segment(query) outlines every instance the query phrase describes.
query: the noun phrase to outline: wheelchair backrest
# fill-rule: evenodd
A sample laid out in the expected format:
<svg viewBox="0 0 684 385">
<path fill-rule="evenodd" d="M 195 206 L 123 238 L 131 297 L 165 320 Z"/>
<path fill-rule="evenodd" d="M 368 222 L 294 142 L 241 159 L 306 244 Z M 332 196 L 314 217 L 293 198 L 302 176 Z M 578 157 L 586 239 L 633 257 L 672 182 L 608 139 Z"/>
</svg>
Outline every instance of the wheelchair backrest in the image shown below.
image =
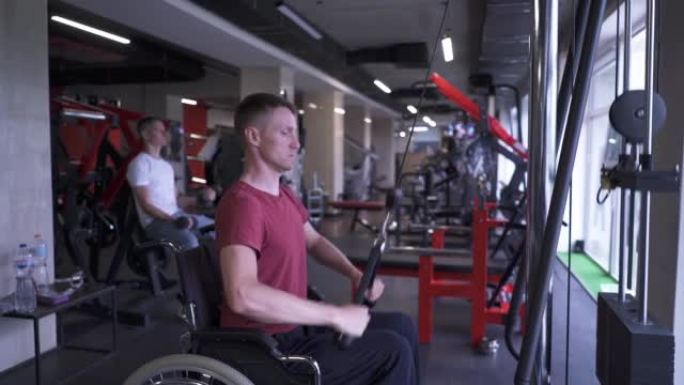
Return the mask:
<svg viewBox="0 0 684 385">
<path fill-rule="evenodd" d="M 187 309 L 194 303 L 194 310 L 195 326 L 197 330 L 201 330 L 218 327 L 219 323 L 219 308 L 221 301 L 221 282 L 216 264 L 212 260 L 209 252 L 205 247 L 201 246 L 193 249 L 178 253 L 176 257 L 183 296 L 183 301 Z"/>
</svg>

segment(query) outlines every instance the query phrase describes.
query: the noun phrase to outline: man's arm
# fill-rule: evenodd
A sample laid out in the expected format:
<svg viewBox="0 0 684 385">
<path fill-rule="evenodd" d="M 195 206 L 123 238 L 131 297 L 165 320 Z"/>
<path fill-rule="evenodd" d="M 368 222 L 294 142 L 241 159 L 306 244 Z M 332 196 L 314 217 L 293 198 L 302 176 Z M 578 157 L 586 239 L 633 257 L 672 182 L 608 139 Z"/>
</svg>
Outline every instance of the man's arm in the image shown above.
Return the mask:
<svg viewBox="0 0 684 385">
<path fill-rule="evenodd" d="M 141 186 L 136 186 L 132 187 L 133 194 L 134 194 L 138 203 L 145 212 L 152 217 L 158 219 L 169 221 L 173 221 L 175 218 L 161 210 L 152 203 L 150 197 L 150 193 L 149 188 L 146 184 Z"/>
<path fill-rule="evenodd" d="M 220 261 L 224 293 L 228 306 L 233 312 L 263 323 L 282 323 L 308 325 L 323 325 L 332 327 L 346 334 L 359 337 L 365 329 L 370 318 L 367 308 L 355 305 L 335 306 L 303 299 L 286 292 L 273 288 L 258 281 L 257 274 L 257 259 L 256 252 L 251 248 L 241 245 L 229 245 L 220 250 Z"/>
<path fill-rule="evenodd" d="M 325 266 L 330 268 L 336 271 L 352 280 L 359 279 L 362 274 L 362 272 L 352 264 L 342 251 L 324 237 L 317 232 L 309 222 L 304 223 L 304 229 L 307 251 L 319 262 Z"/>
<path fill-rule="evenodd" d="M 355 289 L 360 283 L 363 272 L 354 266 L 344 253 L 327 239 L 321 235 L 313 228 L 309 222 L 305 222 L 304 227 L 307 251 L 320 263 L 336 271 L 350 279 Z M 377 277 L 373 283 L 370 293 L 367 297 L 372 301 L 376 301 L 381 296 L 384 289 L 384 283 Z"/>
</svg>

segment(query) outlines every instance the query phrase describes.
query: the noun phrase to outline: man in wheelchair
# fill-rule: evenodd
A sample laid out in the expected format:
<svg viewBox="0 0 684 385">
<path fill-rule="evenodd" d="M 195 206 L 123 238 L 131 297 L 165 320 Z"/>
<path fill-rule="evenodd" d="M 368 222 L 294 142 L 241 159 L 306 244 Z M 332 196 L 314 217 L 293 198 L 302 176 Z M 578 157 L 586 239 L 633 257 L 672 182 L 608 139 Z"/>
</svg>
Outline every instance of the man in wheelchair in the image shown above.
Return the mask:
<svg viewBox="0 0 684 385">
<path fill-rule="evenodd" d="M 227 328 L 253 328 L 269 334 L 277 341 L 278 350 L 287 355 L 309 355 L 319 363 L 323 385 L 382 384 L 396 385 L 417 383 L 417 342 L 414 325 L 405 314 L 370 312 L 366 306 L 358 305 L 337 306 L 307 299 L 307 254 L 312 255 L 317 261 L 349 278 L 354 287 L 358 287 L 362 274 L 339 249 L 317 232 L 308 221 L 307 211 L 291 190 L 279 183 L 280 176 L 293 167 L 300 146 L 295 107 L 284 99 L 270 94 L 253 94 L 244 99 L 236 109 L 235 128 L 242 136 L 245 152 L 244 171 L 240 179 L 225 192 L 218 206 L 216 228 L 224 298 L 220 307 L 220 326 Z M 383 283 L 378 278 L 367 294 L 369 300 L 376 301 L 383 293 Z M 339 334 L 357 337 L 348 347 L 341 347 L 338 341 Z"/>
</svg>

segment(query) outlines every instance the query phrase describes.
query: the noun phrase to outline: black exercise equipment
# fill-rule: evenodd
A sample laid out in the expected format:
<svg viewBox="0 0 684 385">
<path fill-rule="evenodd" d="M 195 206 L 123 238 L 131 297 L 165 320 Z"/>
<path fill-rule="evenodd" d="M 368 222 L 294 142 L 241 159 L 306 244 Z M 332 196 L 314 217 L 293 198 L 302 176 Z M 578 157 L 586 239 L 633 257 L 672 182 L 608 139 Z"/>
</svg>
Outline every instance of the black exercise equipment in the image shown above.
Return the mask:
<svg viewBox="0 0 684 385">
<path fill-rule="evenodd" d="M 385 203 L 387 210 L 385 217 L 372 245 L 364 270 L 360 283 L 354 294 L 353 301 L 354 304 L 364 304 L 369 307 L 373 307 L 375 305 L 366 298 L 366 294 L 372 287 L 378 271 L 380 267 L 381 259 L 388 239 L 387 232 L 393 207 L 397 203 L 399 193 L 392 190 L 387 192 Z M 345 349 L 349 347 L 355 338 L 344 334 L 340 334 L 338 341 L 341 348 Z"/>
<path fill-rule="evenodd" d="M 118 218 L 98 203 L 98 195 L 92 193 L 88 188 L 98 179 L 102 178 L 102 173 L 95 171 L 85 178 L 79 178 L 77 168 L 69 163 L 63 163 L 61 172 L 55 182 L 57 227 L 64 241 L 64 245 L 75 266 L 85 272 L 85 278 L 88 283 L 103 282 L 110 284 L 123 283 L 116 280 L 121 264 L 125 260 L 133 272 L 144 278 L 140 280 L 125 282 L 139 288 L 148 288 L 154 295 L 160 295 L 173 283 L 162 274 L 167 258 L 165 250 L 172 246 L 162 242 L 149 242 L 145 239 L 134 241 L 142 233 L 132 202 L 128 202 L 129 192 L 125 189 L 119 193 L 118 198 L 111 206 L 112 210 L 117 210 L 120 214 Z M 120 309 L 117 314 L 121 323 L 138 326 L 147 326 L 149 322 L 148 314 Z M 116 244 L 116 250 L 105 278 L 100 271 L 101 255 L 103 250 Z M 111 311 L 109 304 L 97 302 L 83 307 L 87 310 L 103 317 L 108 317 Z M 88 256 L 83 252 L 88 249 Z"/>
<path fill-rule="evenodd" d="M 562 142 L 556 177 L 541 248 L 540 265 L 535 267 L 530 279 L 529 314 L 529 322 L 515 376 L 515 385 L 526 385 L 532 382 L 532 372 L 537 358 L 541 356 L 538 351 L 544 316 L 548 298 L 548 289 L 555 258 L 563 213 L 568 194 L 570 181 L 589 89 L 595 53 L 606 4 L 606 0 L 596 0 L 591 2 L 588 23 L 577 74 L 577 82 L 572 93 L 572 101 L 567 126 Z"/>
<path fill-rule="evenodd" d="M 650 220 L 647 209 L 651 193 L 680 193 L 680 171 L 654 171 L 651 150 L 653 137 L 664 125 L 666 110 L 665 101 L 654 91 L 651 83 L 652 102 L 651 133 L 648 127 L 648 115 L 646 111 L 648 90 L 627 91 L 613 102 L 610 111 L 610 120 L 616 130 L 624 137 L 626 144 L 623 148 L 644 142 L 644 151 L 638 159 L 624 151 L 617 166 L 612 169 L 602 168 L 602 188 L 610 189 L 621 188 L 622 199 L 628 191 L 631 199 L 638 190 L 641 198 L 640 217 L 638 242 L 639 246 L 638 281 L 635 298 L 625 292 L 625 258 L 623 249 L 624 224 L 621 224 L 621 237 L 619 259 L 618 293 L 599 293 L 598 299 L 597 318 L 596 375 L 603 385 L 626 384 L 650 384 L 667 385 L 673 383 L 674 373 L 675 340 L 673 331 L 650 318 L 648 312 L 648 265 Z M 649 5 L 647 25 L 647 36 L 653 37 L 654 32 L 655 10 Z M 632 208 L 629 215 L 621 218 L 629 222 L 629 244 L 632 244 L 635 212 Z"/>
<path fill-rule="evenodd" d="M 132 196 L 128 196 L 128 203 L 124 209 L 124 213 L 120 223 L 122 230 L 121 240 L 118 244 L 105 279 L 106 284 L 125 285 L 149 290 L 154 296 L 162 296 L 168 288 L 175 286 L 175 281 L 167 277 L 166 271 L 171 254 L 178 252 L 175 246 L 171 242 L 153 240 L 147 237 L 140 223 Z M 142 279 L 117 280 L 123 260 L 125 261 L 132 272 L 141 277 Z"/>
<path fill-rule="evenodd" d="M 618 97 L 611 105 L 609 112 L 609 118 L 612 125 L 629 143 L 644 143 L 648 133 L 645 109 L 646 93 L 644 90 L 629 90 Z M 653 104 L 653 135 L 657 134 L 664 124 L 667 112 L 664 100 L 659 94 L 654 93 Z"/>
</svg>

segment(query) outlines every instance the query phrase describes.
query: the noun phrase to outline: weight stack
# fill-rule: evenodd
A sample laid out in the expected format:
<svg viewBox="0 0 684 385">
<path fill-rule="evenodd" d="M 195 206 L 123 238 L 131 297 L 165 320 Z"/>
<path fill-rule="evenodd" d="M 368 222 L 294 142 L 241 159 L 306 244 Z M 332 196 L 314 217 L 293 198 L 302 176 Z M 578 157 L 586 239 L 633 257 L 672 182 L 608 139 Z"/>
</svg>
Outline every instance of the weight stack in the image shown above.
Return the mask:
<svg viewBox="0 0 684 385">
<path fill-rule="evenodd" d="M 666 328 L 654 323 L 644 325 L 637 322 L 637 309 L 636 302 L 633 298 L 628 296 L 625 305 L 619 305 L 617 293 L 600 293 L 598 297 L 597 325 L 596 373 L 601 385 L 672 385 L 674 368 L 674 337 L 672 332 Z"/>
</svg>

